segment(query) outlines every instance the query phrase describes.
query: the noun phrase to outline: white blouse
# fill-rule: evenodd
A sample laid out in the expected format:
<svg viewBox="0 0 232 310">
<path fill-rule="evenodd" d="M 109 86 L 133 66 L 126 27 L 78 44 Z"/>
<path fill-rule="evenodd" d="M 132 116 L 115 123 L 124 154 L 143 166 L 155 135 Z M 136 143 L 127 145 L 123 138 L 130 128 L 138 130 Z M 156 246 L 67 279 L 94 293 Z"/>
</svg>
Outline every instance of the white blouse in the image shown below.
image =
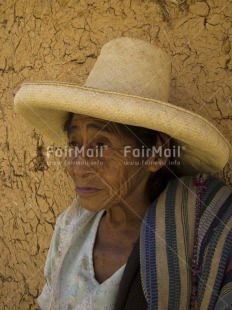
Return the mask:
<svg viewBox="0 0 232 310">
<path fill-rule="evenodd" d="M 93 263 L 93 249 L 100 220 L 104 212 L 104 210 L 97 213 L 91 212 L 81 208 L 77 196 L 68 208 L 58 217 L 50 246 L 45 265 L 44 271 L 46 282 L 42 292 L 37 301 L 42 310 L 54 309 L 65 310 L 113 310 L 119 285 L 125 266 L 125 264 L 119 269 L 109 278 L 100 285 L 95 278 Z"/>
</svg>

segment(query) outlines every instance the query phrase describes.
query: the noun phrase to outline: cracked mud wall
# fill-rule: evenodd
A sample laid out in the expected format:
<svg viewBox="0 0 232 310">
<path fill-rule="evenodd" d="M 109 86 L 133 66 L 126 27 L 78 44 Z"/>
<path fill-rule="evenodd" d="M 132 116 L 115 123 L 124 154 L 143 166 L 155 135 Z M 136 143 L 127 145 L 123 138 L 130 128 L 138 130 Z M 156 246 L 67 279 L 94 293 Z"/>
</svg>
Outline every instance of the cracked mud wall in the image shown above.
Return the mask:
<svg viewBox="0 0 232 310">
<path fill-rule="evenodd" d="M 0 0 L 0 101 L 0 187 L 1 193 L 0 220 L 0 309 L 37 309 L 35 300 L 43 286 L 43 267 L 57 215 L 65 209 L 75 195 L 71 181 L 61 166 L 52 164 L 44 155 L 47 146 L 52 143 L 15 113 L 13 107 L 14 94 L 22 82 L 36 80 L 56 80 L 83 83 L 95 61 L 103 44 L 109 40 L 121 36 L 129 36 L 146 40 L 155 43 L 166 50 L 173 58 L 171 101 L 182 106 L 186 106 L 195 111 L 200 111 L 202 115 L 213 122 L 227 137 L 231 142 L 232 116 L 232 0 L 210 0 L 206 1 L 182 0 L 151 1 L 127 0 L 123 1 L 113 0 L 98 1 L 90 0 L 12 0 L 4 1 Z M 228 166 L 219 174 L 228 184 L 232 184 L 231 166 Z"/>
</svg>

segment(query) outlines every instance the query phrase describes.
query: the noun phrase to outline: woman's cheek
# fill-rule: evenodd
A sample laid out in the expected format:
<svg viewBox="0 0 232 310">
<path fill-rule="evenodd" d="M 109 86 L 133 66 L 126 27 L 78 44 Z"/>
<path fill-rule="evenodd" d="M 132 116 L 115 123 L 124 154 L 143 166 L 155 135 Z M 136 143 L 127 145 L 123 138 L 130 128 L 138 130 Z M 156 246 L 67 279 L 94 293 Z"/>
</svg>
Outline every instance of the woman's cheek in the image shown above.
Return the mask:
<svg viewBox="0 0 232 310">
<path fill-rule="evenodd" d="M 69 159 L 67 162 L 66 160 L 65 167 L 65 171 L 69 174 L 72 179 L 74 179 L 74 170 L 72 165 Z"/>
</svg>

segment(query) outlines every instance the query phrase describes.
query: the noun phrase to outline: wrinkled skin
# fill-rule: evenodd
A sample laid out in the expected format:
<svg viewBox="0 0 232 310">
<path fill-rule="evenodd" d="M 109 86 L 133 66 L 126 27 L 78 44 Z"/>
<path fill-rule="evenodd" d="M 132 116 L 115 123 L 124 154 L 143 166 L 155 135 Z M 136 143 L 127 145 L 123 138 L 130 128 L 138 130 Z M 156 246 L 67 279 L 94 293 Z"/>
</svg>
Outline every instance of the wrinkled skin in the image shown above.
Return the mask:
<svg viewBox="0 0 232 310">
<path fill-rule="evenodd" d="M 143 217 L 147 209 L 150 205 L 145 196 L 145 187 L 150 173 L 160 169 L 162 165 L 156 163 L 157 159 L 150 157 L 147 165 L 124 165 L 125 160 L 140 162 L 145 158 L 134 158 L 131 154 L 124 158 L 123 146 L 129 145 L 136 148 L 136 143 L 133 138 L 123 136 L 114 123 L 111 123 L 86 116 L 75 114 L 72 119 L 71 127 L 76 126 L 68 135 L 69 139 L 69 145 L 73 150 L 70 154 L 67 163 L 67 170 L 73 180 L 76 187 L 94 187 L 101 190 L 93 194 L 79 194 L 81 207 L 94 212 L 105 209 L 106 213 L 101 219 L 99 226 L 94 248 L 94 265 L 96 278 L 100 283 L 106 279 L 125 263 L 132 249 L 132 246 L 139 236 L 139 231 Z M 82 155 L 74 154 L 75 148 L 84 146 L 86 151 L 89 148 L 102 148 L 103 152 L 101 157 L 90 158 L 86 154 Z"/>
</svg>

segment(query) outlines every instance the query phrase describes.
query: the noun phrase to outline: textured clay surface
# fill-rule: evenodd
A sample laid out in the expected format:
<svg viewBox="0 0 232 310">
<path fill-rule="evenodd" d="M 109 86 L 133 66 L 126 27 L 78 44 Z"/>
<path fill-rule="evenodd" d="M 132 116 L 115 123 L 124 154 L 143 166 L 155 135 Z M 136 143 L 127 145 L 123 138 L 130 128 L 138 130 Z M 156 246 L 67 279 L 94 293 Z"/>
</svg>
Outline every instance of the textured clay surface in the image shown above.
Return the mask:
<svg viewBox="0 0 232 310">
<path fill-rule="evenodd" d="M 75 195 L 71 181 L 59 162 L 45 156 L 45 150 L 51 142 L 24 121 L 21 116 L 15 113 L 13 107 L 14 94 L 22 82 L 36 80 L 54 80 L 74 82 L 82 84 L 90 71 L 103 44 L 109 40 L 121 36 L 128 36 L 146 40 L 164 48 L 173 58 L 172 85 L 170 101 L 198 112 L 213 122 L 231 141 L 232 117 L 232 4 L 231 0 L 209 0 L 205 1 L 185 0 L 123 0 L 48 0 L 0 0 L 0 96 L 1 100 L 0 109 L 0 195 L 1 199 L 0 216 L 0 309 L 37 309 L 35 300 L 44 285 L 43 267 L 56 219 L 59 213 L 65 209 Z M 232 184 L 231 170 L 229 164 L 220 175 L 228 184 Z"/>
</svg>

